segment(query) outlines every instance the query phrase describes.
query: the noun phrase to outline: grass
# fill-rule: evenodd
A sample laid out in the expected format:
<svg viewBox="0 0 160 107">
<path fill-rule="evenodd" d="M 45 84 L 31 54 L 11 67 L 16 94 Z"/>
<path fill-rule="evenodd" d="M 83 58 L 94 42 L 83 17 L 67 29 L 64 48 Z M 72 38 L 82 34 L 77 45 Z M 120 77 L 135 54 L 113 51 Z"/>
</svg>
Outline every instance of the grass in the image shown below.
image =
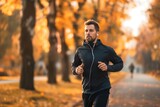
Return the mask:
<svg viewBox="0 0 160 107">
<path fill-rule="evenodd" d="M 0 95 L 0 107 L 72 107 L 73 104 L 81 100 L 81 81 L 77 80 L 74 76 L 70 76 L 72 82 L 70 83 L 61 81 L 61 77 L 58 77 L 57 82 L 58 80 L 58 84 L 56 85 L 51 85 L 49 84 L 45 81 L 35 81 L 35 85 L 36 91 L 31 91 L 20 89 L 19 90 L 19 85 L 18 83 L 6 84 L 0 84 L 0 90 L 1 88 Z M 119 73 L 111 73 L 110 75 L 112 85 L 114 83 L 125 76 L 125 73 L 121 72 L 117 72 Z"/>
</svg>

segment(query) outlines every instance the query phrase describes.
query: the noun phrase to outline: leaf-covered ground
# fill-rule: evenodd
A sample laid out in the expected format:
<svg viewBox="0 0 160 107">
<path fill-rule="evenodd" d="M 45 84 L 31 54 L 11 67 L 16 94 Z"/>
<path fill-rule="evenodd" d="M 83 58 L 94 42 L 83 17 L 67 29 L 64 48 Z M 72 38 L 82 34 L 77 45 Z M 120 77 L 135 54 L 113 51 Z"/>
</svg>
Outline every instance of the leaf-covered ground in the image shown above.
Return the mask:
<svg viewBox="0 0 160 107">
<path fill-rule="evenodd" d="M 61 81 L 61 77 L 58 77 L 58 84 L 56 85 L 51 85 L 49 84 L 45 81 L 35 81 L 35 86 L 36 90 L 35 91 L 31 91 L 20 89 L 18 83 L 6 84 L 0 84 L 0 107 L 71 107 L 77 102 L 81 100 L 81 81 L 76 79 L 74 76 L 71 76 L 71 83 Z M 117 81 L 125 76 L 125 73 L 121 72 L 117 72 L 119 73 L 111 73 L 110 75 L 111 79 L 111 83 L 113 83 Z"/>
</svg>

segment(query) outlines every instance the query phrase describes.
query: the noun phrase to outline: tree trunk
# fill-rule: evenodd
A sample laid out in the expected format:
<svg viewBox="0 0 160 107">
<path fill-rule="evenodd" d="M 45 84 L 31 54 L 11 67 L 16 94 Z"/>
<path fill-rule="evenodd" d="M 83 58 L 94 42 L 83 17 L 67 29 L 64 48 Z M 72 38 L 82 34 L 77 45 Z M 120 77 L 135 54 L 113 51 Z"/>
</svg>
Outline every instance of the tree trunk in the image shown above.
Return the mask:
<svg viewBox="0 0 160 107">
<path fill-rule="evenodd" d="M 77 11 L 77 12 L 74 13 L 74 16 L 76 20 L 75 21 L 74 20 L 72 24 L 76 33 L 75 34 L 74 32 L 73 37 L 75 44 L 75 45 L 76 50 L 79 46 L 79 41 L 80 39 L 78 35 L 76 34 L 78 32 L 78 28 L 79 26 L 77 22 L 79 20 L 80 16 L 80 12 L 82 9 L 82 8 L 85 4 L 87 0 L 82 1 L 84 2 L 78 2 L 78 7 L 79 7 Z M 77 75 L 77 79 L 79 79 L 80 81 L 81 77 L 80 75 L 79 75 Z"/>
<path fill-rule="evenodd" d="M 47 67 L 48 71 L 48 83 L 51 84 L 55 84 L 57 83 L 56 78 L 56 69 L 57 71 L 56 67 L 57 55 L 58 55 L 57 50 L 57 44 L 56 29 L 55 23 L 56 15 L 56 4 L 55 0 L 49 0 L 50 13 L 49 14 L 47 17 L 48 23 L 49 32 L 49 36 L 50 50 L 48 56 L 48 63 Z"/>
<path fill-rule="evenodd" d="M 25 0 L 25 1 L 23 0 L 23 16 L 21 22 L 21 28 L 20 45 L 20 52 L 22 59 L 21 77 L 20 80 L 20 88 L 29 90 L 33 90 L 35 89 L 34 86 L 34 68 L 35 64 L 33 56 L 33 51 L 32 38 L 34 34 L 32 33 L 34 33 L 35 19 L 35 4 L 34 6 L 35 1 L 33 0 Z"/>
<path fill-rule="evenodd" d="M 62 80 L 66 82 L 70 82 L 70 80 L 69 76 L 70 72 L 69 68 L 70 66 L 69 62 L 69 58 L 67 54 L 67 52 L 68 48 L 66 43 L 65 40 L 65 32 L 64 34 L 65 30 L 64 28 L 61 33 L 61 37 L 62 51 L 61 57 L 62 67 Z"/>
<path fill-rule="evenodd" d="M 47 66 L 48 74 L 48 83 L 51 84 L 56 84 L 57 83 L 56 76 L 57 73 L 56 72 L 57 68 L 56 70 L 56 64 L 57 58 L 56 57 L 58 56 L 56 51 L 57 51 L 56 47 L 52 44 L 52 46 L 50 46 L 50 50 L 48 54 L 48 62 Z"/>
</svg>

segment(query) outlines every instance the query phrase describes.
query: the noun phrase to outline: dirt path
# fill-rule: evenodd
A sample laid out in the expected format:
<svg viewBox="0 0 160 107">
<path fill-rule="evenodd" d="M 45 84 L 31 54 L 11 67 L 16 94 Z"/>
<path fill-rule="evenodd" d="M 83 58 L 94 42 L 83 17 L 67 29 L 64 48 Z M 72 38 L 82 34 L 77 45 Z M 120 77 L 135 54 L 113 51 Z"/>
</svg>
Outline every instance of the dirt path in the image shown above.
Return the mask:
<svg viewBox="0 0 160 107">
<path fill-rule="evenodd" d="M 109 107 L 160 107 L 160 81 L 148 75 L 142 74 L 134 74 L 134 77 L 132 78 L 131 79 L 130 75 L 126 76 L 124 79 L 117 83 L 112 86 L 110 98 Z"/>
</svg>

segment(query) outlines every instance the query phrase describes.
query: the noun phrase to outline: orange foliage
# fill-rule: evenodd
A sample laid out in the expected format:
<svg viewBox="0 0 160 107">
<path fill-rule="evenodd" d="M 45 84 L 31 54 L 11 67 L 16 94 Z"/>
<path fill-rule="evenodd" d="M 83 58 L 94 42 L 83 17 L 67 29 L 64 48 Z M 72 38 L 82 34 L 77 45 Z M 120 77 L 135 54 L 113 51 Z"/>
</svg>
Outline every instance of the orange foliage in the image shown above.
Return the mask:
<svg viewBox="0 0 160 107">
<path fill-rule="evenodd" d="M 35 59 L 38 59 L 40 56 L 42 52 L 43 52 L 47 53 L 49 50 L 49 45 L 50 47 L 48 40 L 49 32 L 47 26 L 47 19 L 45 18 L 41 18 L 43 19 L 38 20 L 35 27 L 35 34 L 33 39 L 34 51 L 34 55 Z"/>
<path fill-rule="evenodd" d="M 84 36 L 84 19 L 89 19 L 93 17 L 94 13 L 94 7 L 92 1 L 87 1 L 83 7 L 79 12 L 80 17 L 77 21 L 73 14 L 79 11 L 76 10 L 79 8 L 77 4 L 79 2 L 81 3 L 85 1 L 83 0 L 76 0 L 64 1 L 57 0 L 57 7 L 62 1 L 63 3 L 62 7 L 61 9 L 57 8 L 56 26 L 59 32 L 62 28 L 66 28 L 65 36 L 65 40 L 69 48 L 69 50 L 75 50 L 73 34 L 77 34 L 81 39 L 83 42 Z M 121 39 L 121 34 L 118 28 L 120 28 L 122 21 L 121 19 L 125 16 L 123 12 L 124 11 L 120 11 L 123 6 L 123 3 L 126 3 L 126 0 L 110 0 L 108 1 L 104 0 L 100 0 L 100 5 L 98 13 L 98 18 L 100 26 L 100 34 L 99 38 L 101 39 L 104 44 L 115 47 L 117 52 L 120 54 L 124 48 L 124 42 L 127 42 Z M 49 5 L 47 0 L 41 0 L 42 4 L 44 5 L 44 9 L 39 9 L 37 5 L 36 6 L 36 19 L 35 34 L 33 38 L 34 54 L 35 60 L 36 60 L 40 57 L 43 52 L 47 53 L 49 50 L 48 35 L 49 35 L 46 16 L 48 13 L 49 8 L 48 5 Z M 3 13 L 8 15 L 12 15 L 12 12 L 17 9 L 22 9 L 22 7 L 21 0 L 1 0 L 0 3 L 0 9 Z M 78 33 L 73 26 L 73 21 L 75 21 L 75 19 L 78 26 Z M 18 41 L 17 37 L 13 38 L 13 42 L 14 44 L 18 44 L 17 40 Z M 9 26 L 6 24 L 0 24 L 0 25 L 4 30 L 6 26 Z M 70 7 L 69 2 L 73 2 L 74 1 L 75 3 L 72 7 Z M 118 2 L 115 7 L 113 7 L 114 2 Z M 111 30 L 109 32 L 108 30 L 110 26 Z M 16 47 L 17 45 L 13 46 Z M 105 4 L 108 3 L 107 5 Z"/>
<path fill-rule="evenodd" d="M 70 29 L 67 29 L 66 32 L 66 36 L 65 40 L 67 45 L 68 45 L 69 50 L 74 51 L 75 49 L 74 42 L 73 35 Z"/>
<path fill-rule="evenodd" d="M 0 5 L 0 10 L 2 10 L 2 14 L 3 13 L 7 15 L 11 16 L 13 11 L 17 9 L 20 10 L 22 8 L 21 1 L 22 0 L 2 0 L 0 1 L 1 7 Z"/>
</svg>

